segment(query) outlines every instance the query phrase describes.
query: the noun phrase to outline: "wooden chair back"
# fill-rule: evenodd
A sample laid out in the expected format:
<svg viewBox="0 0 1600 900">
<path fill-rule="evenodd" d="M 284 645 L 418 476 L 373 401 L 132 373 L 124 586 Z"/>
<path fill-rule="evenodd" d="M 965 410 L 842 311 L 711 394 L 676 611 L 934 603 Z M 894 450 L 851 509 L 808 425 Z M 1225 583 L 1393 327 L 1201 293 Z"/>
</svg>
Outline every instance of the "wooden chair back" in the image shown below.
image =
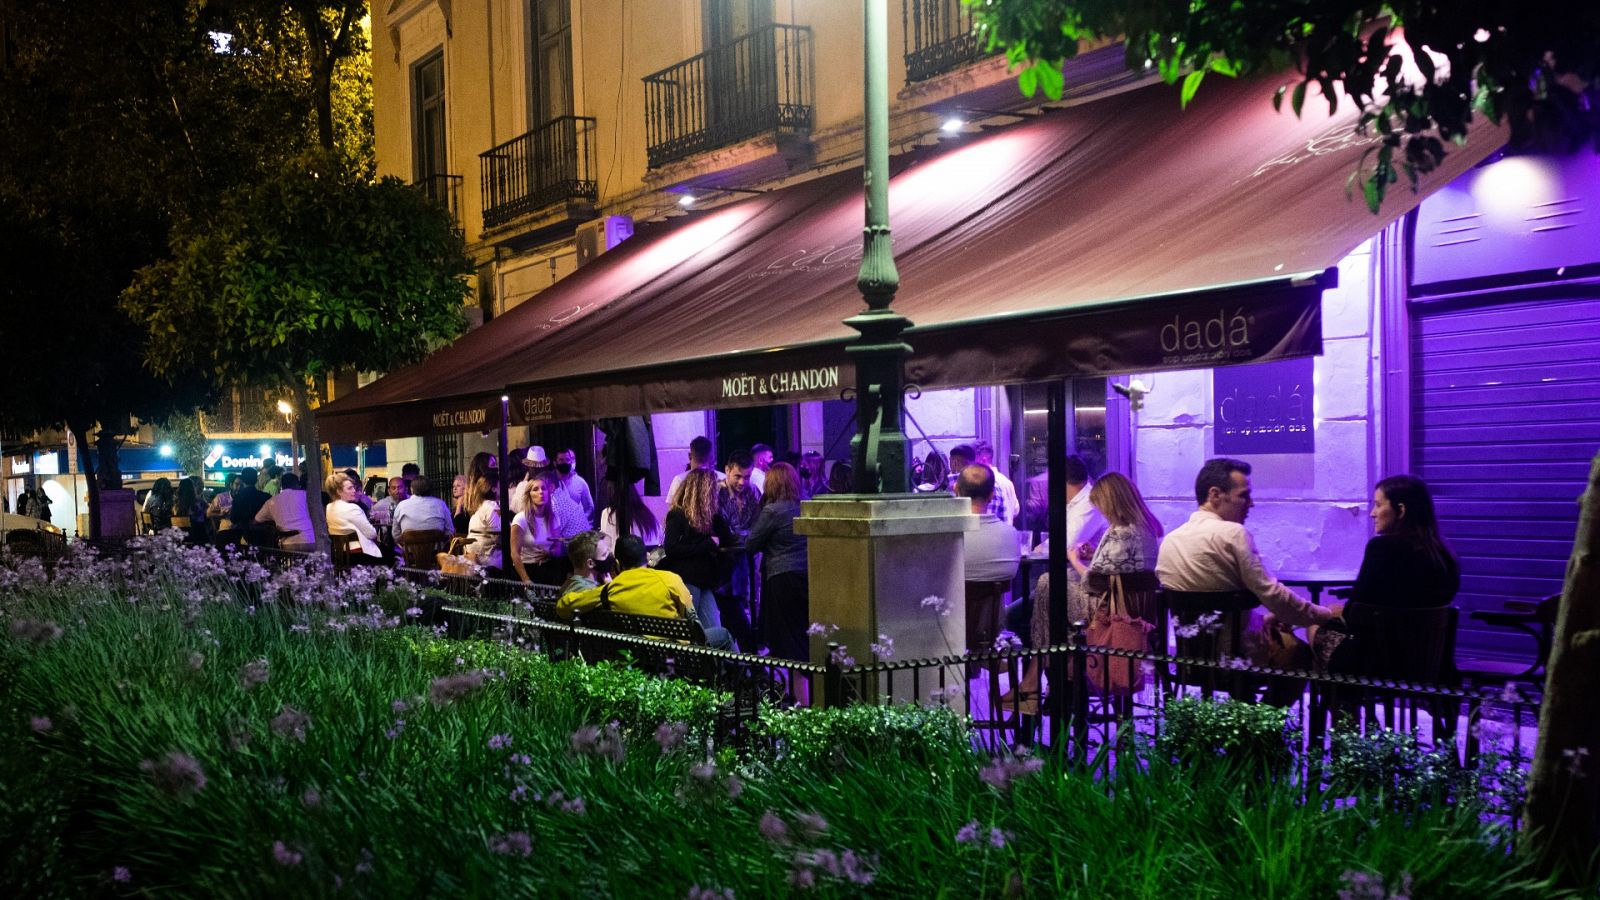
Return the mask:
<svg viewBox="0 0 1600 900">
<path fill-rule="evenodd" d="M 1454 669 L 1452 655 L 1459 612 L 1455 606 L 1408 608 L 1379 606 L 1350 601 L 1344 608 L 1343 617 L 1351 635 L 1338 648 L 1330 661 L 1330 668 L 1340 673 L 1430 685 L 1448 684 L 1453 678 Z"/>
<path fill-rule="evenodd" d="M 449 551 L 453 534 L 442 530 L 426 529 L 425 530 L 403 531 L 398 542 L 406 567 L 424 570 L 435 570 L 439 568 L 437 554 Z"/>
<path fill-rule="evenodd" d="M 354 554 L 361 552 L 357 535 L 353 532 L 346 534 L 330 534 L 331 554 L 333 562 L 337 565 L 347 565 L 351 563 Z"/>
</svg>

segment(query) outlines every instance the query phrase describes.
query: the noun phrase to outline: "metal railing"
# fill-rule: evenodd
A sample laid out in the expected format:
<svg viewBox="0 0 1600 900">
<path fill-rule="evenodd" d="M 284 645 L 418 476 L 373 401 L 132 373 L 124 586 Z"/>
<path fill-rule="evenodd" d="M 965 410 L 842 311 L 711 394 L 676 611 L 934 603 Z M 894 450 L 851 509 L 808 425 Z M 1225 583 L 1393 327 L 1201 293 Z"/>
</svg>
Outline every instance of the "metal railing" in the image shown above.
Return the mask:
<svg viewBox="0 0 1600 900">
<path fill-rule="evenodd" d="M 923 81 L 954 70 L 993 54 L 986 47 L 987 40 L 976 32 L 972 11 L 959 0 L 903 0 L 902 7 L 907 83 Z"/>
<path fill-rule="evenodd" d="M 811 34 L 809 27 L 774 23 L 645 77 L 648 167 L 653 168 L 767 132 L 783 129 L 807 131 L 812 127 Z"/>
<path fill-rule="evenodd" d="M 598 200 L 596 148 L 594 142 L 596 119 L 592 117 L 562 116 L 480 154 L 484 228 L 495 228 L 519 217 L 569 201 L 579 200 L 594 203 Z"/>
<path fill-rule="evenodd" d="M 462 228 L 461 205 L 460 195 L 464 181 L 463 176 L 447 174 L 436 174 L 423 177 L 412 185 L 430 199 L 446 208 L 457 228 Z"/>
</svg>

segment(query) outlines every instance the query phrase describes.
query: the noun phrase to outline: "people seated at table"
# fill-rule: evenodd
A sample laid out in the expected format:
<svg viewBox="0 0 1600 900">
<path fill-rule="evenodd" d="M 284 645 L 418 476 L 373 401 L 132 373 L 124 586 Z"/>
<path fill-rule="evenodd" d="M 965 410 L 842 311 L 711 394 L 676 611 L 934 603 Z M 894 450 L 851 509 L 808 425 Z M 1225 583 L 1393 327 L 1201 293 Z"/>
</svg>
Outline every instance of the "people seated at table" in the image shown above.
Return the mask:
<svg viewBox="0 0 1600 900">
<path fill-rule="evenodd" d="M 555 478 L 548 472 L 542 472 L 528 479 L 527 508 L 515 514 L 511 526 L 510 542 L 514 569 L 522 582 L 549 585 L 562 585 L 567 571 L 564 542 L 559 534 L 559 521 L 556 516 L 553 495 L 558 489 Z"/>
<path fill-rule="evenodd" d="M 174 505 L 174 517 L 188 520 L 187 530 L 188 538 L 192 543 L 203 543 L 206 539 L 209 531 L 206 516 L 206 504 L 204 500 L 203 487 L 198 476 L 186 476 L 177 483 Z"/>
<path fill-rule="evenodd" d="M 996 486 L 993 471 L 989 466 L 973 463 L 961 469 L 956 485 L 957 495 L 967 499 L 972 513 L 978 517 L 978 527 L 963 533 L 963 553 L 965 565 L 966 607 L 966 644 L 969 651 L 976 653 L 992 651 L 999 635 L 1002 608 L 1019 565 L 1019 543 L 1016 530 L 991 510 Z"/>
<path fill-rule="evenodd" d="M 612 552 L 615 542 L 601 531 L 588 531 L 566 542 L 567 559 L 571 571 L 561 586 L 561 595 L 574 594 L 596 587 L 609 581 L 612 575 Z"/>
<path fill-rule="evenodd" d="M 239 489 L 243 482 L 243 477 L 236 473 L 229 476 L 226 484 L 214 494 L 206 510 L 206 516 L 216 530 L 222 530 L 227 519 L 235 491 Z"/>
<path fill-rule="evenodd" d="M 173 486 L 170 478 L 162 477 L 156 480 L 146 495 L 143 508 L 148 517 L 149 525 L 153 533 L 158 533 L 172 527 L 173 509 L 175 499 Z"/>
<path fill-rule="evenodd" d="M 1083 543 L 1068 545 L 1069 564 L 1081 579 L 1091 618 L 1106 608 L 1114 587 L 1121 593 L 1128 616 L 1154 624 L 1156 616 L 1156 592 L 1159 586 L 1155 571 L 1159 545 L 1164 529 L 1131 481 L 1121 473 L 1109 472 L 1096 481 L 1088 493 L 1091 504 L 1107 525 L 1091 557 L 1086 559 L 1080 553 Z"/>
<path fill-rule="evenodd" d="M 468 505 L 472 512 L 467 531 L 468 537 L 465 552 L 477 565 L 489 571 L 490 577 L 498 577 L 502 566 L 499 538 L 501 529 L 501 511 L 498 498 L 499 484 L 499 472 L 490 468 L 474 482 L 469 490 Z"/>
<path fill-rule="evenodd" d="M 416 462 L 409 462 L 402 465 L 400 476 L 407 481 L 408 485 L 420 475 L 420 468 Z"/>
<path fill-rule="evenodd" d="M 225 542 L 224 537 L 235 540 L 252 527 L 260 510 L 271 497 L 267 493 L 257 488 L 253 479 L 246 475 L 240 475 L 229 508 L 229 519 L 230 527 L 218 537 L 219 542 Z"/>
<path fill-rule="evenodd" d="M 1013 524 L 1020 510 L 1018 496 L 1014 484 L 1002 469 L 994 464 L 994 448 L 987 440 L 977 440 L 973 446 L 976 456 L 975 461 L 980 464 L 989 466 L 994 474 L 996 485 L 996 495 L 995 514 L 1008 524 Z"/>
<path fill-rule="evenodd" d="M 374 503 L 371 513 L 371 520 L 375 525 L 384 526 L 392 526 L 394 510 L 398 504 L 409 497 L 408 483 L 402 476 L 395 476 L 387 480 L 387 493 L 383 498 Z"/>
<path fill-rule="evenodd" d="M 382 561 L 383 555 L 377 540 L 377 533 L 361 506 L 357 502 L 357 498 L 361 493 L 358 481 L 347 472 L 336 472 L 327 480 L 327 491 L 332 499 L 326 509 L 327 528 L 330 535 L 355 535 L 360 553 L 350 555 L 353 562 Z M 239 506 L 236 499 L 235 510 Z"/>
<path fill-rule="evenodd" d="M 1351 599 L 1362 604 L 1393 607 L 1442 607 L 1451 603 L 1460 587 L 1460 565 L 1440 533 L 1435 506 L 1426 482 L 1404 473 L 1381 480 L 1376 486 L 1370 514 L 1377 534 L 1368 541 Z"/>
<path fill-rule="evenodd" d="M 614 553 L 619 571 L 607 582 L 583 590 L 562 594 L 557 603 L 557 615 L 568 620 L 587 611 L 600 608 L 617 613 L 668 618 L 688 618 L 697 616 L 694 593 L 677 573 L 646 567 L 647 553 L 644 543 L 632 534 L 618 540 Z M 704 626 L 704 619 L 700 618 L 708 646 L 719 649 L 734 649 L 731 634 L 720 626 Z M 702 470 L 712 479 L 709 470 Z"/>
<path fill-rule="evenodd" d="M 663 547 L 664 555 L 658 567 L 679 575 L 693 594 L 694 606 L 703 628 L 721 627 L 720 613 L 713 592 L 726 578 L 723 548 L 733 546 L 736 540 L 719 509 L 716 473 L 709 469 L 697 468 L 686 472 L 672 500 L 665 522 Z"/>
<path fill-rule="evenodd" d="M 433 484 L 426 478 L 420 475 L 413 478 L 409 484 L 409 495 L 394 507 L 391 523 L 391 534 L 398 546 L 402 535 L 408 531 L 438 530 L 448 535 L 453 532 L 452 514 L 448 505 L 441 499 L 433 495 Z"/>
<path fill-rule="evenodd" d="M 269 499 L 258 512 L 254 522 L 262 524 L 271 524 L 279 534 L 286 534 L 277 543 L 281 549 L 306 553 L 314 548 L 313 524 L 307 506 L 306 492 L 302 489 L 299 477 L 290 471 L 280 474 L 278 493 Z"/>
<path fill-rule="evenodd" d="M 1267 623 L 1290 627 L 1326 623 L 1336 618 L 1332 610 L 1299 597 L 1273 576 L 1263 563 L 1252 535 L 1243 525 L 1253 505 L 1249 463 L 1234 459 L 1216 458 L 1206 462 L 1196 477 L 1195 492 L 1199 507 L 1186 522 L 1167 535 L 1160 548 L 1156 571 L 1163 588 L 1177 591 L 1222 593 L 1244 591 L 1252 594 L 1273 616 Z M 1219 650 L 1224 653 L 1240 653 L 1219 640 Z"/>
<path fill-rule="evenodd" d="M 809 608 L 807 539 L 793 531 L 793 523 L 801 510 L 800 477 L 787 463 L 775 463 L 769 472 L 760 510 L 748 533 L 744 546 L 749 555 L 761 554 L 765 575 L 761 595 L 760 636 L 772 657 L 804 661 L 809 660 L 809 640 L 805 632 L 810 625 Z"/>
<path fill-rule="evenodd" d="M 610 504 L 601 514 L 599 530 L 610 538 L 613 544 L 618 538 L 618 516 L 624 516 L 629 523 L 629 531 L 640 538 L 648 548 L 660 547 L 663 539 L 661 523 L 656 515 L 644 501 L 634 484 L 626 484 L 619 488 L 612 487 Z"/>
<path fill-rule="evenodd" d="M 920 482 L 913 487 L 913 492 L 930 493 L 946 491 L 949 480 L 948 465 L 943 454 L 936 449 L 930 449 L 923 461 L 920 474 Z"/>
</svg>

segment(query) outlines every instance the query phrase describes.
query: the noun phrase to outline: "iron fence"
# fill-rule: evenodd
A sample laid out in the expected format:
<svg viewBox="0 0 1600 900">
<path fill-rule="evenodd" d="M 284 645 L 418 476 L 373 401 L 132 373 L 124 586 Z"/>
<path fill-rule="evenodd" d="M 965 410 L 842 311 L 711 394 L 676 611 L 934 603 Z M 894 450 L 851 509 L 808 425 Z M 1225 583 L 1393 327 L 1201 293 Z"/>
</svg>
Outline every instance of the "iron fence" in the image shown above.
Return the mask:
<svg viewBox="0 0 1600 900">
<path fill-rule="evenodd" d="M 594 143 L 595 117 L 560 116 L 522 135 L 480 154 L 480 167 L 484 228 L 494 228 L 525 215 L 570 201 L 596 202 L 598 198 L 596 148 Z"/>
<path fill-rule="evenodd" d="M 976 31 L 972 11 L 959 0 L 903 0 L 902 6 L 907 82 L 912 83 L 926 80 L 962 67 L 992 54 L 987 48 L 987 40 Z"/>
<path fill-rule="evenodd" d="M 648 166 L 652 169 L 700 152 L 780 129 L 807 131 L 812 127 L 811 34 L 809 27 L 774 23 L 645 77 Z"/>
</svg>

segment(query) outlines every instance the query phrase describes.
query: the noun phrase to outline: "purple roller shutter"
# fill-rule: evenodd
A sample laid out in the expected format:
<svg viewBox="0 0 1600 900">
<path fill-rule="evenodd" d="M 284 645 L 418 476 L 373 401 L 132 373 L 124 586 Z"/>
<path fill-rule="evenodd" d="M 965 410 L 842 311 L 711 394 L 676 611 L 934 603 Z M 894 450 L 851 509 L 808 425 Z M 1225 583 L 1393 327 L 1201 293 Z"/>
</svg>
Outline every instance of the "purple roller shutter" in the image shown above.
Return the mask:
<svg viewBox="0 0 1600 900">
<path fill-rule="evenodd" d="M 1522 656 L 1531 650 L 1526 640 L 1470 620 L 1470 611 L 1502 609 L 1508 599 L 1537 601 L 1560 590 L 1576 527 L 1578 507 L 1590 461 L 1600 447 L 1600 286 L 1580 283 L 1523 288 L 1499 293 L 1487 300 L 1425 300 L 1414 305 L 1412 446 L 1414 471 L 1433 487 L 1444 534 L 1462 561 L 1460 649 L 1466 654 Z"/>
</svg>

